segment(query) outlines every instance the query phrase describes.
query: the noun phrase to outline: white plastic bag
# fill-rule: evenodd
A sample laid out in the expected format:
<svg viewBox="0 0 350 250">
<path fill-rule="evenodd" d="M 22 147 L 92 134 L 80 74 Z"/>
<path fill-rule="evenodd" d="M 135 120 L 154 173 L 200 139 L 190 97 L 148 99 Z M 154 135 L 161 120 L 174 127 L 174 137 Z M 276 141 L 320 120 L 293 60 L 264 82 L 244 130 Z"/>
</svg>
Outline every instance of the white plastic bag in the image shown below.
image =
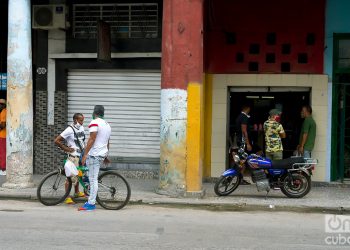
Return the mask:
<svg viewBox="0 0 350 250">
<path fill-rule="evenodd" d="M 78 171 L 75 165 L 72 161 L 68 160 L 67 160 L 64 166 L 66 176 L 69 177 L 78 175 Z"/>
</svg>

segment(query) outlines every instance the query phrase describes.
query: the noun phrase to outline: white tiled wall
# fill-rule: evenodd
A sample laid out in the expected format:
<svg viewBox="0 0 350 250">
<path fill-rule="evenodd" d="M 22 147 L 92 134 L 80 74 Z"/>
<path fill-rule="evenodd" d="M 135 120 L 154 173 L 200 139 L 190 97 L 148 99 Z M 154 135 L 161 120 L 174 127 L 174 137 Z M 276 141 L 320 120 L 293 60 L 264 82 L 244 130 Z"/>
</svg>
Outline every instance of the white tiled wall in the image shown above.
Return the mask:
<svg viewBox="0 0 350 250">
<path fill-rule="evenodd" d="M 313 109 L 313 116 L 317 125 L 317 132 L 315 146 L 313 152 L 313 157 L 318 159 L 319 163 L 313 177 L 313 181 L 326 181 L 326 173 L 330 166 L 326 166 L 327 158 L 327 128 L 330 126 L 328 117 L 327 117 L 329 105 L 328 100 L 328 75 L 305 75 L 283 74 L 235 74 L 229 75 L 223 74 L 213 75 L 213 91 L 212 110 L 213 114 L 212 124 L 211 177 L 219 177 L 224 170 L 226 165 L 226 134 L 227 112 L 227 90 L 229 86 L 246 87 L 266 87 L 270 86 L 279 87 L 311 87 L 311 105 Z"/>
</svg>

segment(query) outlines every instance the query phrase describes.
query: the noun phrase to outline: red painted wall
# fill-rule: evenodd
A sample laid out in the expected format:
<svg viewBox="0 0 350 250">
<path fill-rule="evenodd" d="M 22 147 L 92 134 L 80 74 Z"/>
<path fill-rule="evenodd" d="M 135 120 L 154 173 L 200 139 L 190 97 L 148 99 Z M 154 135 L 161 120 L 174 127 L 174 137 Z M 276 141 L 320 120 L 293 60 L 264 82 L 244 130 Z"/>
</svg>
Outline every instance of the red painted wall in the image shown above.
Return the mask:
<svg viewBox="0 0 350 250">
<path fill-rule="evenodd" d="M 206 4 L 205 25 L 205 70 L 209 73 L 281 73 L 281 63 L 290 63 L 290 73 L 323 73 L 324 34 L 325 12 L 325 0 L 207 0 Z M 267 33 L 276 33 L 276 45 L 268 45 L 266 41 Z M 260 48 L 259 54 L 249 54 L 249 48 L 251 44 L 259 44 Z M 291 44 L 291 54 L 282 54 L 282 44 Z M 315 43 L 307 46 L 306 39 L 309 33 L 315 34 Z M 266 53 L 271 53 L 275 54 L 275 63 L 266 63 Z M 307 63 L 298 63 L 298 57 L 300 53 L 307 53 Z M 234 44 L 228 44 L 226 34 L 230 32 L 235 34 Z M 249 62 L 258 62 L 258 71 L 249 71 Z M 243 53 L 244 58 L 243 62 L 236 62 L 236 53 Z"/>
<path fill-rule="evenodd" d="M 163 20 L 162 43 L 162 79 L 161 88 L 164 89 L 172 88 L 181 89 L 187 89 L 187 84 L 190 82 L 202 83 L 203 71 L 203 17 L 203 0 L 163 0 Z"/>
</svg>

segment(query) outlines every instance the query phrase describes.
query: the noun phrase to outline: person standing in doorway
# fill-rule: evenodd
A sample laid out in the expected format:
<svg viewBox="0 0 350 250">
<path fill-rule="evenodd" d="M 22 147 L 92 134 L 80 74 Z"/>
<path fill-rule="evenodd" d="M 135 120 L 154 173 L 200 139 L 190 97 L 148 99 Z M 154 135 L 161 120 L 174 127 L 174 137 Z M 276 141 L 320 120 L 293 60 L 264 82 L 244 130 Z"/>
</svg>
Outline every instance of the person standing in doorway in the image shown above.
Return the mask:
<svg viewBox="0 0 350 250">
<path fill-rule="evenodd" d="M 4 99 L 0 99 L 0 175 L 6 175 L 6 100 Z"/>
<path fill-rule="evenodd" d="M 272 160 L 281 160 L 283 157 L 283 147 L 281 138 L 285 138 L 286 136 L 285 132 L 282 125 L 280 123 L 281 115 L 281 111 L 277 109 L 272 109 L 269 113 L 269 117 L 267 121 L 265 121 L 264 126 L 265 137 L 266 149 L 265 148 L 266 153 L 266 157 Z"/>
<path fill-rule="evenodd" d="M 253 149 L 250 139 L 250 130 L 249 121 L 250 115 L 249 117 L 250 110 L 251 110 L 249 105 L 245 104 L 242 107 L 241 113 L 237 116 L 236 121 L 236 127 L 235 125 L 236 130 L 236 134 L 237 146 L 240 147 L 245 144 L 245 150 L 250 153 Z M 246 180 L 247 179 L 242 178 L 241 183 L 243 185 L 251 185 L 250 181 Z M 245 167 L 243 166 L 240 171 L 241 172 L 243 178 L 245 175 Z"/>
<path fill-rule="evenodd" d="M 77 210 L 82 211 L 90 211 L 96 209 L 95 205 L 98 188 L 98 176 L 101 165 L 104 161 L 105 164 L 109 163 L 108 157 L 109 146 L 109 142 L 111 134 L 111 128 L 107 121 L 104 120 L 104 107 L 100 105 L 95 105 L 93 113 L 93 119 L 89 126 L 89 130 L 90 136 L 82 159 L 82 163 L 84 166 L 85 162 L 89 170 L 90 193 L 88 201 L 84 205 Z"/>
<path fill-rule="evenodd" d="M 314 147 L 316 135 L 316 124 L 312 116 L 312 110 L 311 106 L 307 105 L 306 105 L 302 107 L 301 113 L 301 117 L 304 118 L 304 119 L 301 130 L 300 135 L 299 145 L 297 147 L 298 152 L 306 158 L 311 158 L 311 153 Z"/>
<path fill-rule="evenodd" d="M 248 152 L 252 151 L 252 145 L 250 141 L 250 132 L 249 121 L 250 115 L 249 117 L 250 110 L 250 106 L 246 104 L 245 103 L 242 107 L 241 113 L 237 116 L 236 121 L 236 131 L 237 145 L 239 148 L 242 144 L 246 144 L 246 149 Z"/>
</svg>

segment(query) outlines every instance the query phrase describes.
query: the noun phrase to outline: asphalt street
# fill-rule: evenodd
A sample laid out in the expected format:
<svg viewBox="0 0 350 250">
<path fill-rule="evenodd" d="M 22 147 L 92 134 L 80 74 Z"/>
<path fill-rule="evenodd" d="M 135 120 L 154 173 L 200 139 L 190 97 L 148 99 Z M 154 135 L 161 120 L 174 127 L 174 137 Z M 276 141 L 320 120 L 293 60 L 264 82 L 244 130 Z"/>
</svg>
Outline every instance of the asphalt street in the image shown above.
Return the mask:
<svg viewBox="0 0 350 250">
<path fill-rule="evenodd" d="M 77 212 L 78 205 L 67 205 L 63 204 L 51 207 L 46 207 L 35 201 L 0 200 L 0 249 L 140 249 L 278 249 L 334 249 L 334 245 L 327 244 L 325 240 L 328 235 L 325 231 L 325 214 L 282 212 L 273 211 L 269 212 L 235 212 L 211 211 L 182 208 L 171 208 L 156 206 L 130 205 L 119 211 L 109 211 L 98 207 L 97 211 L 87 212 Z M 348 245 L 342 249 L 348 249 Z"/>
</svg>

